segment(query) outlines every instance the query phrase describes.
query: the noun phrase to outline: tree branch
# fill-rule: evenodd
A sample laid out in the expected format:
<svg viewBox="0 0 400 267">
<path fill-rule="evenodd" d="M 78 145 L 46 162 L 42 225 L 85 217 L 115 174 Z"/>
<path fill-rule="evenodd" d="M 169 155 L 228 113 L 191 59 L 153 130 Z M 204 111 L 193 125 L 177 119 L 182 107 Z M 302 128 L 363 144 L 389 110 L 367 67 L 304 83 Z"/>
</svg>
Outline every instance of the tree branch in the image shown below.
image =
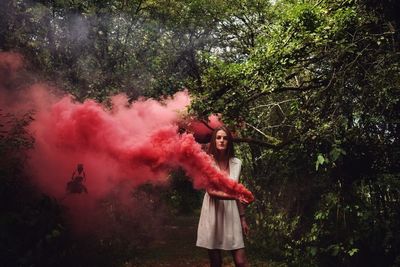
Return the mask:
<svg viewBox="0 0 400 267">
<path fill-rule="evenodd" d="M 302 92 L 314 89 L 319 88 L 324 85 L 328 84 L 328 82 L 327 81 L 323 81 L 323 82 L 315 84 L 311 84 L 306 86 L 293 87 L 289 87 L 291 86 L 277 88 L 276 90 L 270 91 L 263 91 L 256 94 L 247 99 L 246 102 L 247 103 L 251 102 L 262 96 L 267 95 L 274 93 L 281 93 L 289 91 Z"/>
<path fill-rule="evenodd" d="M 298 138 L 299 137 L 296 137 L 285 142 L 281 142 L 281 143 L 275 145 L 261 140 L 250 138 L 242 137 L 244 138 L 235 138 L 234 137 L 233 142 L 240 143 L 246 143 L 259 145 L 265 148 L 276 149 L 281 149 L 292 142 Z"/>
</svg>

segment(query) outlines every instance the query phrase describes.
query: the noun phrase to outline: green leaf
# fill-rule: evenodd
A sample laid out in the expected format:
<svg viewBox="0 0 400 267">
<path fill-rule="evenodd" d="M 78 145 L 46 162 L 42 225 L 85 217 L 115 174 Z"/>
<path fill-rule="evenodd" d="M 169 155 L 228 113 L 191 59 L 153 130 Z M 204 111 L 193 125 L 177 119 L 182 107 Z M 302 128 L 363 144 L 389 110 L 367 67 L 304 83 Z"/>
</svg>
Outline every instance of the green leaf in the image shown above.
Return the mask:
<svg viewBox="0 0 400 267">
<path fill-rule="evenodd" d="M 317 248 L 315 247 L 311 247 L 310 249 L 310 253 L 313 257 L 314 256 L 317 254 Z"/>
<path fill-rule="evenodd" d="M 326 160 L 323 156 L 322 154 L 318 154 L 316 162 L 316 170 L 318 170 L 319 166 L 320 165 L 324 164 L 325 161 L 326 163 Z"/>
<path fill-rule="evenodd" d="M 351 256 L 356 255 L 354 254 L 358 253 L 359 249 L 357 248 L 352 248 L 352 249 L 348 251 L 348 254 Z"/>
</svg>

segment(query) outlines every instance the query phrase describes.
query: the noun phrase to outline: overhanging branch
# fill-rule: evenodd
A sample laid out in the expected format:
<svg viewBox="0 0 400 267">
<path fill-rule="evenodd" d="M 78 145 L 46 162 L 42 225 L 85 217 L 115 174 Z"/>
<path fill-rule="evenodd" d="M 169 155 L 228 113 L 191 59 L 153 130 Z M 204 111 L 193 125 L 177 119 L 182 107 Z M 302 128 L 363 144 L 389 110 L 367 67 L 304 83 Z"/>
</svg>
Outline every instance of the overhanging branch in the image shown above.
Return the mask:
<svg viewBox="0 0 400 267">
<path fill-rule="evenodd" d="M 233 141 L 237 143 L 243 143 L 254 144 L 259 145 L 265 148 L 276 149 L 281 149 L 286 146 L 298 138 L 296 137 L 285 142 L 282 142 L 278 144 L 272 144 L 261 140 L 250 138 L 242 137 L 244 138 L 234 138 Z"/>
</svg>

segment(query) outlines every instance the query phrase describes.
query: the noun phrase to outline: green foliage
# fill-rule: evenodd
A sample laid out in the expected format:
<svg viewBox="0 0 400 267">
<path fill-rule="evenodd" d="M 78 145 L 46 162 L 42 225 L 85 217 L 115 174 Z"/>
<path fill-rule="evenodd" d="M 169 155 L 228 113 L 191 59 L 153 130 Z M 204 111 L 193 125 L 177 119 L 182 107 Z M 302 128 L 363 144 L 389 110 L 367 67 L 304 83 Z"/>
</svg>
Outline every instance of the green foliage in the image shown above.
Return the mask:
<svg viewBox="0 0 400 267">
<path fill-rule="evenodd" d="M 32 119 L 31 114 L 26 114 L 21 117 L 11 114 L 6 114 L 0 113 L 0 152 L 1 156 L 0 165 L 0 174 L 1 186 L 0 193 L 1 205 L 0 226 L 1 235 L 0 237 L 2 265 L 7 266 L 31 266 L 37 264 L 40 257 L 42 266 L 51 266 L 61 254 L 56 253 L 62 246 L 65 235 L 65 229 L 62 224 L 61 209 L 54 201 L 45 196 L 37 195 L 24 173 L 24 167 L 26 159 L 25 152 L 33 147 L 33 139 L 29 134 L 26 129 Z M 53 258 L 47 256 L 54 254 Z"/>
<path fill-rule="evenodd" d="M 165 193 L 164 198 L 169 205 L 175 213 L 180 214 L 193 214 L 193 212 L 201 206 L 202 194 L 200 191 L 194 189 L 192 183 L 182 170 L 172 172 L 170 179 L 170 183 Z"/>
<path fill-rule="evenodd" d="M 356 214 L 366 214 L 368 210 L 379 210 L 378 214 L 392 214 L 400 206 L 397 192 L 390 198 L 384 193 L 396 187 L 392 184 L 398 177 L 396 158 L 398 154 L 398 128 L 396 119 L 399 115 L 399 89 L 398 42 L 393 25 L 383 17 L 356 1 L 305 1 L 301 2 L 279 1 L 275 5 L 275 14 L 272 21 L 263 27 L 256 37 L 256 42 L 240 60 L 227 60 L 215 53 L 207 58 L 208 69 L 202 75 L 202 85 L 192 106 L 193 112 L 205 116 L 211 113 L 222 113 L 226 121 L 234 126 L 241 136 L 252 136 L 255 140 L 250 140 L 246 163 L 251 166 L 246 175 L 255 180 L 248 183 L 258 200 L 252 208 L 258 238 L 253 238 L 252 247 L 269 251 L 269 256 L 286 260 L 290 265 L 303 266 L 365 266 L 392 265 L 399 254 L 394 241 L 385 251 L 378 246 L 385 247 L 393 231 L 398 231 L 396 218 L 388 216 L 389 223 L 376 222 L 373 216 L 361 217 Z M 374 252 L 368 248 L 374 236 Z M 368 188 L 369 193 L 365 196 L 359 192 Z M 379 201 L 371 201 L 371 195 L 376 195 Z M 394 180 L 382 179 L 388 175 Z M 265 149 L 257 145 L 264 142 Z M 259 223 L 259 218 L 263 218 L 265 223 Z M 363 227 L 373 224 L 373 229 Z M 280 234 L 272 235 L 278 228 Z"/>
</svg>

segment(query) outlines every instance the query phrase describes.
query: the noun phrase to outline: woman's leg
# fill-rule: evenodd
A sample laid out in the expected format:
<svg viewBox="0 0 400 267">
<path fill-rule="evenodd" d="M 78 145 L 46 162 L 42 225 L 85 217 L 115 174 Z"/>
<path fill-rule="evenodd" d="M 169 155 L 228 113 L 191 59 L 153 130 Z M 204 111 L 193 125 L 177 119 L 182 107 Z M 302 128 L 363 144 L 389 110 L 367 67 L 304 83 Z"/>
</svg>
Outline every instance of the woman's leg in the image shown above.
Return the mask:
<svg viewBox="0 0 400 267">
<path fill-rule="evenodd" d="M 246 257 L 244 248 L 240 248 L 242 249 L 232 250 L 233 261 L 234 259 L 235 265 L 237 267 L 247 267 L 248 265 L 247 259 Z"/>
<path fill-rule="evenodd" d="M 210 266 L 213 267 L 221 267 L 222 265 L 222 260 L 221 251 L 217 249 L 209 249 L 208 252 L 209 257 L 210 261 Z"/>
</svg>

